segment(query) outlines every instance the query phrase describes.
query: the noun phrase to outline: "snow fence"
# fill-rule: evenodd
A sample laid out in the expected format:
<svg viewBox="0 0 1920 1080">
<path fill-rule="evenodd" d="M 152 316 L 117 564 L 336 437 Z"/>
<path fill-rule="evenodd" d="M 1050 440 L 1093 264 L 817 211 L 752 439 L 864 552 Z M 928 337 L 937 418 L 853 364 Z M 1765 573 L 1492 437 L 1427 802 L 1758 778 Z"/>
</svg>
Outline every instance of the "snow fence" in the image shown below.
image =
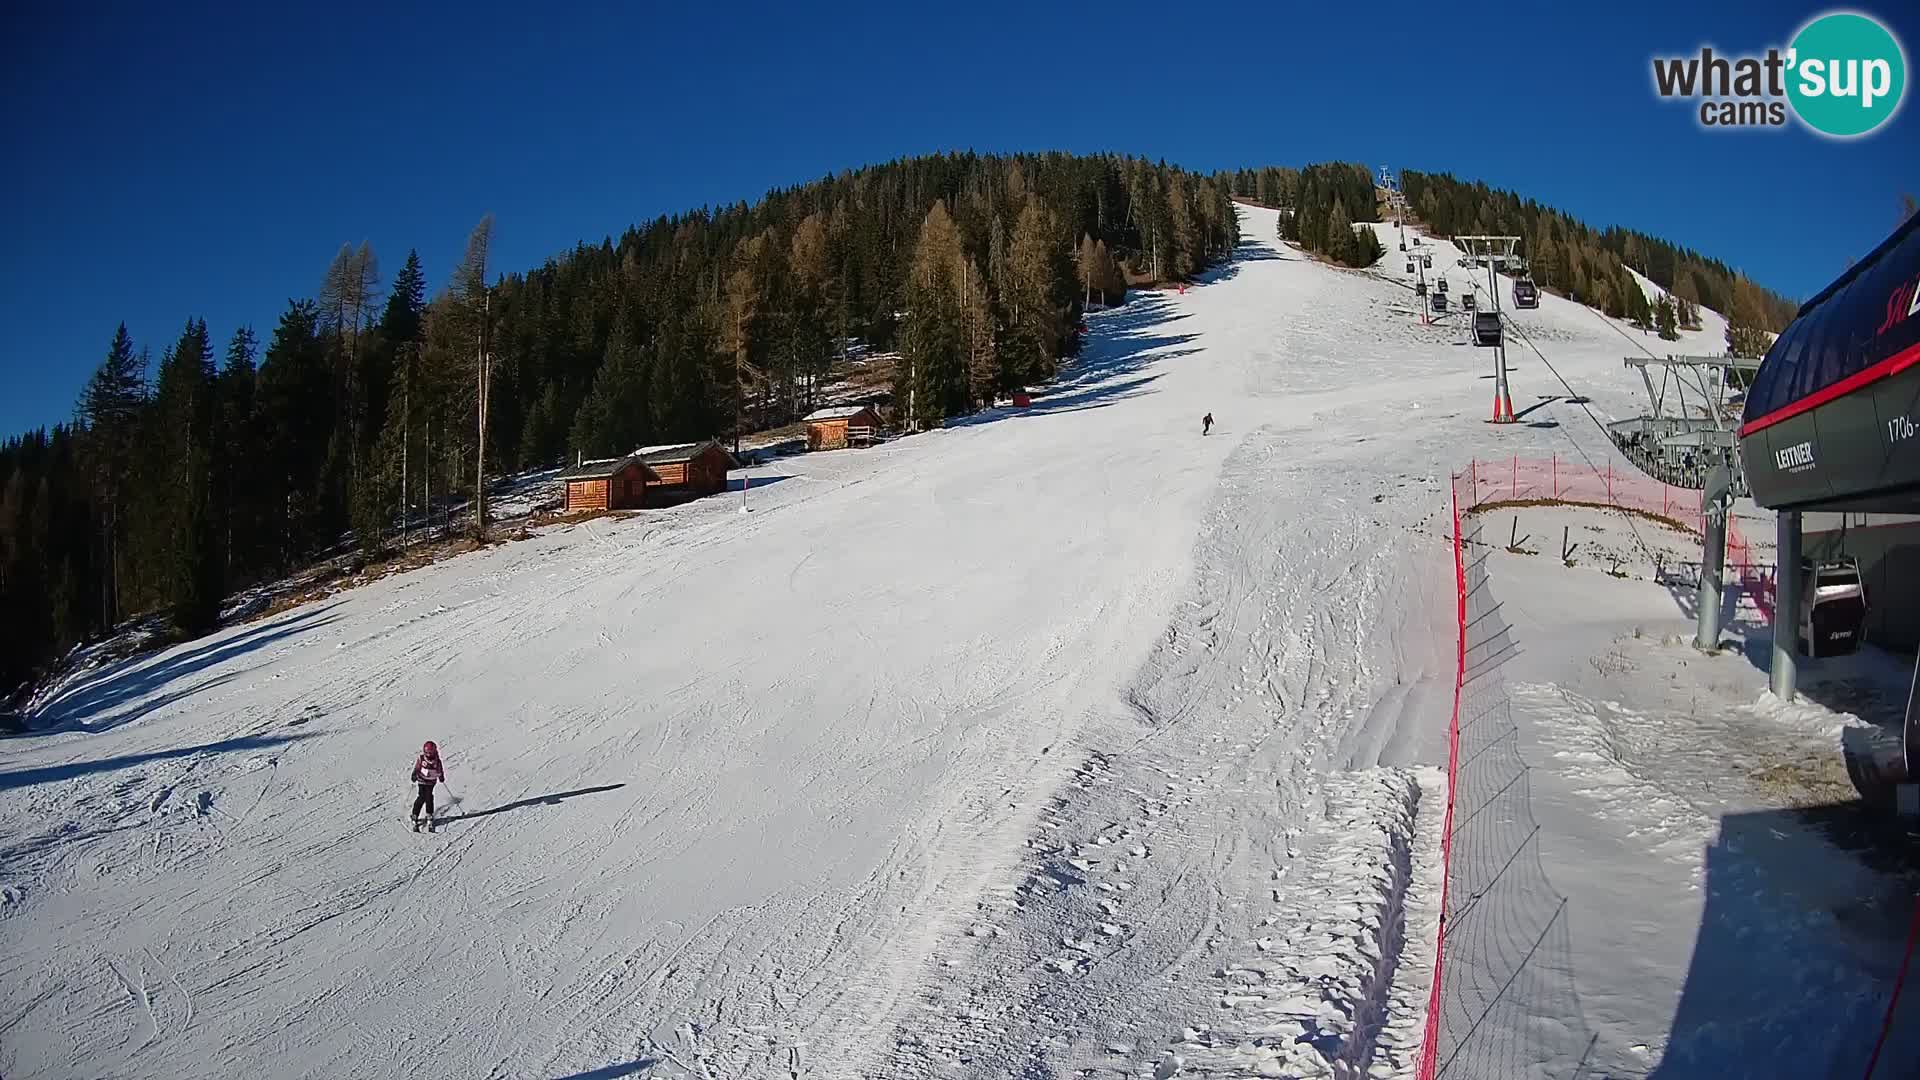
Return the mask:
<svg viewBox="0 0 1920 1080">
<path fill-rule="evenodd" d="M 1517 457 L 1470 461 L 1468 469 L 1454 479 L 1455 498 L 1463 515 L 1494 506 L 1517 504 L 1567 504 L 1633 511 L 1663 518 L 1698 533 L 1703 531 L 1700 490 L 1672 486 L 1633 468 L 1617 468 L 1610 460 L 1604 467 L 1551 455 L 1546 459 Z M 1760 563 L 1734 517 L 1728 517 L 1726 564 L 1735 584 L 1769 623 L 1773 615 L 1774 567 Z"/>
<path fill-rule="evenodd" d="M 1570 498 L 1598 480 L 1602 497 L 1624 497 L 1625 479 L 1572 472 L 1562 479 L 1551 462 L 1545 489 L 1521 487 L 1523 471 L 1539 462 L 1509 461 L 1505 492 L 1498 495 L 1483 462 L 1453 477 L 1452 509 L 1456 588 L 1457 658 L 1455 700 L 1449 727 L 1447 802 L 1442 826 L 1443 896 L 1427 1022 L 1416 1073 L 1419 1080 L 1452 1077 L 1572 1076 L 1593 1044 L 1572 982 L 1565 899 L 1548 881 L 1538 855 L 1539 828 L 1531 811 L 1529 773 L 1500 669 L 1518 647 L 1493 595 L 1484 561 L 1493 546 L 1482 542 L 1476 508 L 1503 498 Z"/>
</svg>

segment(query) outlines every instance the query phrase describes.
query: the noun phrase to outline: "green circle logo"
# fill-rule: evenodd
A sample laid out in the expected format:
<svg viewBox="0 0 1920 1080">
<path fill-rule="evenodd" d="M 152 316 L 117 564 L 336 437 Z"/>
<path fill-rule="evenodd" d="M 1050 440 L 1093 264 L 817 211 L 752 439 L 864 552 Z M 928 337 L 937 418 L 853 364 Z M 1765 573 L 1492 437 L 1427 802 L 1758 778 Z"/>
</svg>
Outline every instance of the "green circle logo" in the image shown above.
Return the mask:
<svg viewBox="0 0 1920 1080">
<path fill-rule="evenodd" d="M 1790 44 L 1787 95 L 1796 113 L 1811 129 L 1829 136 L 1848 138 L 1872 132 L 1893 116 L 1901 103 L 1905 87 L 1905 56 L 1899 42 L 1882 24 L 1867 16 L 1844 11 L 1820 16 L 1803 27 Z"/>
</svg>

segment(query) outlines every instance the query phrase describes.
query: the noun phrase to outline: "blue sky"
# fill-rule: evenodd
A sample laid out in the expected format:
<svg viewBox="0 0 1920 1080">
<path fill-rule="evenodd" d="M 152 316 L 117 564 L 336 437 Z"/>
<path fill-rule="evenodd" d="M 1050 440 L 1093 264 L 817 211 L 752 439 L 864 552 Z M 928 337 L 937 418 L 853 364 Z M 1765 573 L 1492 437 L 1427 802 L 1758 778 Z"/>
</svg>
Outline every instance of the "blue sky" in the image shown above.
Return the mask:
<svg viewBox="0 0 1920 1080">
<path fill-rule="evenodd" d="M 1705 133 L 1684 105 L 1657 102 L 1651 90 L 1651 56 L 1781 45 L 1821 6 L 1760 3 L 1603 4 L 1604 16 L 1553 3 L 1374 5 L 791 5 L 602 6 L 472 4 L 433 12 L 414 5 L 112 5 L 110 14 L 29 0 L 0 14 L 0 202 L 6 216 L 0 253 L 1 433 L 64 419 L 120 320 L 157 356 L 189 316 L 204 317 L 219 342 L 245 322 L 267 335 L 289 296 L 311 296 L 341 242 L 371 241 L 388 277 L 416 247 L 437 289 L 482 213 L 497 214 L 496 267 L 515 270 L 659 214 L 746 198 L 855 165 L 943 149 L 1127 151 L 1203 169 L 1344 159 L 1458 174 L 1521 191 L 1598 224 L 1622 223 L 1698 248 L 1797 298 L 1813 293 L 1893 228 L 1899 191 L 1920 187 L 1920 110 L 1911 102 L 1872 138 L 1841 144 L 1801 132 Z M 1920 49 L 1920 15 L 1909 2 L 1854 5 L 1892 25 L 1912 56 Z"/>
</svg>

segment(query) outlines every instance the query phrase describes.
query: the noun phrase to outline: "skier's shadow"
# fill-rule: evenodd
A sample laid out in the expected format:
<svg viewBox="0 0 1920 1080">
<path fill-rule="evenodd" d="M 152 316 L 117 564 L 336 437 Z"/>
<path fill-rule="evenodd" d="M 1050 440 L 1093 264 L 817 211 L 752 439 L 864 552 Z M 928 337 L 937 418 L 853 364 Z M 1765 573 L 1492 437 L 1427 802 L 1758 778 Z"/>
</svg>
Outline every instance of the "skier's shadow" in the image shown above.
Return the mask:
<svg viewBox="0 0 1920 1080">
<path fill-rule="evenodd" d="M 443 823 L 447 823 L 478 818 L 539 805 L 557 805 L 565 799 L 615 790 L 625 787 L 624 783 L 613 784 L 554 793 L 525 799 L 483 810 L 447 816 L 439 820 Z"/>
</svg>

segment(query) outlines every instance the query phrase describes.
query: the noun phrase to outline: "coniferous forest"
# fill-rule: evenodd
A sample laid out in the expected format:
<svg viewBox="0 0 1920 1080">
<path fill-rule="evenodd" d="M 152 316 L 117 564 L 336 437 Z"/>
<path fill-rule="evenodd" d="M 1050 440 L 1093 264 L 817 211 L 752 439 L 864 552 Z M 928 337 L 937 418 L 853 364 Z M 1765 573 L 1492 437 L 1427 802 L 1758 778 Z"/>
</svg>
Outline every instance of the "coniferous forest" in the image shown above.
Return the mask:
<svg viewBox="0 0 1920 1080">
<path fill-rule="evenodd" d="M 1511 192 L 1440 175 L 1407 170 L 1399 178 L 1412 216 L 1436 236 L 1507 235 L 1522 237 L 1521 248 L 1539 285 L 1672 338 L 1675 328 L 1697 329 L 1702 306 L 1726 314 L 1729 320 L 1727 351 L 1736 356 L 1757 357 L 1765 353 L 1769 332 L 1778 333 L 1792 319 L 1798 304 L 1752 282 L 1721 262 L 1647 234 L 1615 227 L 1598 231 L 1562 212 Z M 1298 169 L 1274 167 L 1236 171 L 1224 181 L 1233 196 L 1267 206 L 1292 208 L 1282 219 L 1282 237 L 1348 266 L 1369 266 L 1381 253 L 1369 231 L 1339 227 L 1379 220 L 1374 183 L 1365 165 L 1331 164 Z M 1671 305 L 1650 303 L 1625 272 L 1628 266 L 1654 282 L 1671 297 Z"/>
<path fill-rule="evenodd" d="M 660 443 L 766 430 L 806 414 L 850 341 L 899 352 L 892 422 L 906 428 L 930 426 L 1048 377 L 1076 348 L 1077 311 L 1093 301 L 1117 302 L 1131 283 L 1180 281 L 1230 254 L 1239 236 L 1225 180 L 1123 156 L 963 154 L 920 157 L 843 173 L 746 203 L 661 218 L 521 271 L 490 263 L 491 219 L 479 222 L 442 288 L 430 294 L 428 269 L 409 252 L 389 274 L 370 245 L 346 246 L 317 274 L 315 295 L 290 300 L 270 326 L 215 330 L 190 312 L 171 341 L 143 342 L 104 327 L 105 355 L 79 394 L 72 420 L 0 444 L 0 691 L 35 677 L 74 645 L 98 638 L 134 614 L 164 613 L 182 638 L 214 628 L 225 596 L 350 546 L 377 554 L 406 522 L 484 490 L 479 478 Z"/>
</svg>

